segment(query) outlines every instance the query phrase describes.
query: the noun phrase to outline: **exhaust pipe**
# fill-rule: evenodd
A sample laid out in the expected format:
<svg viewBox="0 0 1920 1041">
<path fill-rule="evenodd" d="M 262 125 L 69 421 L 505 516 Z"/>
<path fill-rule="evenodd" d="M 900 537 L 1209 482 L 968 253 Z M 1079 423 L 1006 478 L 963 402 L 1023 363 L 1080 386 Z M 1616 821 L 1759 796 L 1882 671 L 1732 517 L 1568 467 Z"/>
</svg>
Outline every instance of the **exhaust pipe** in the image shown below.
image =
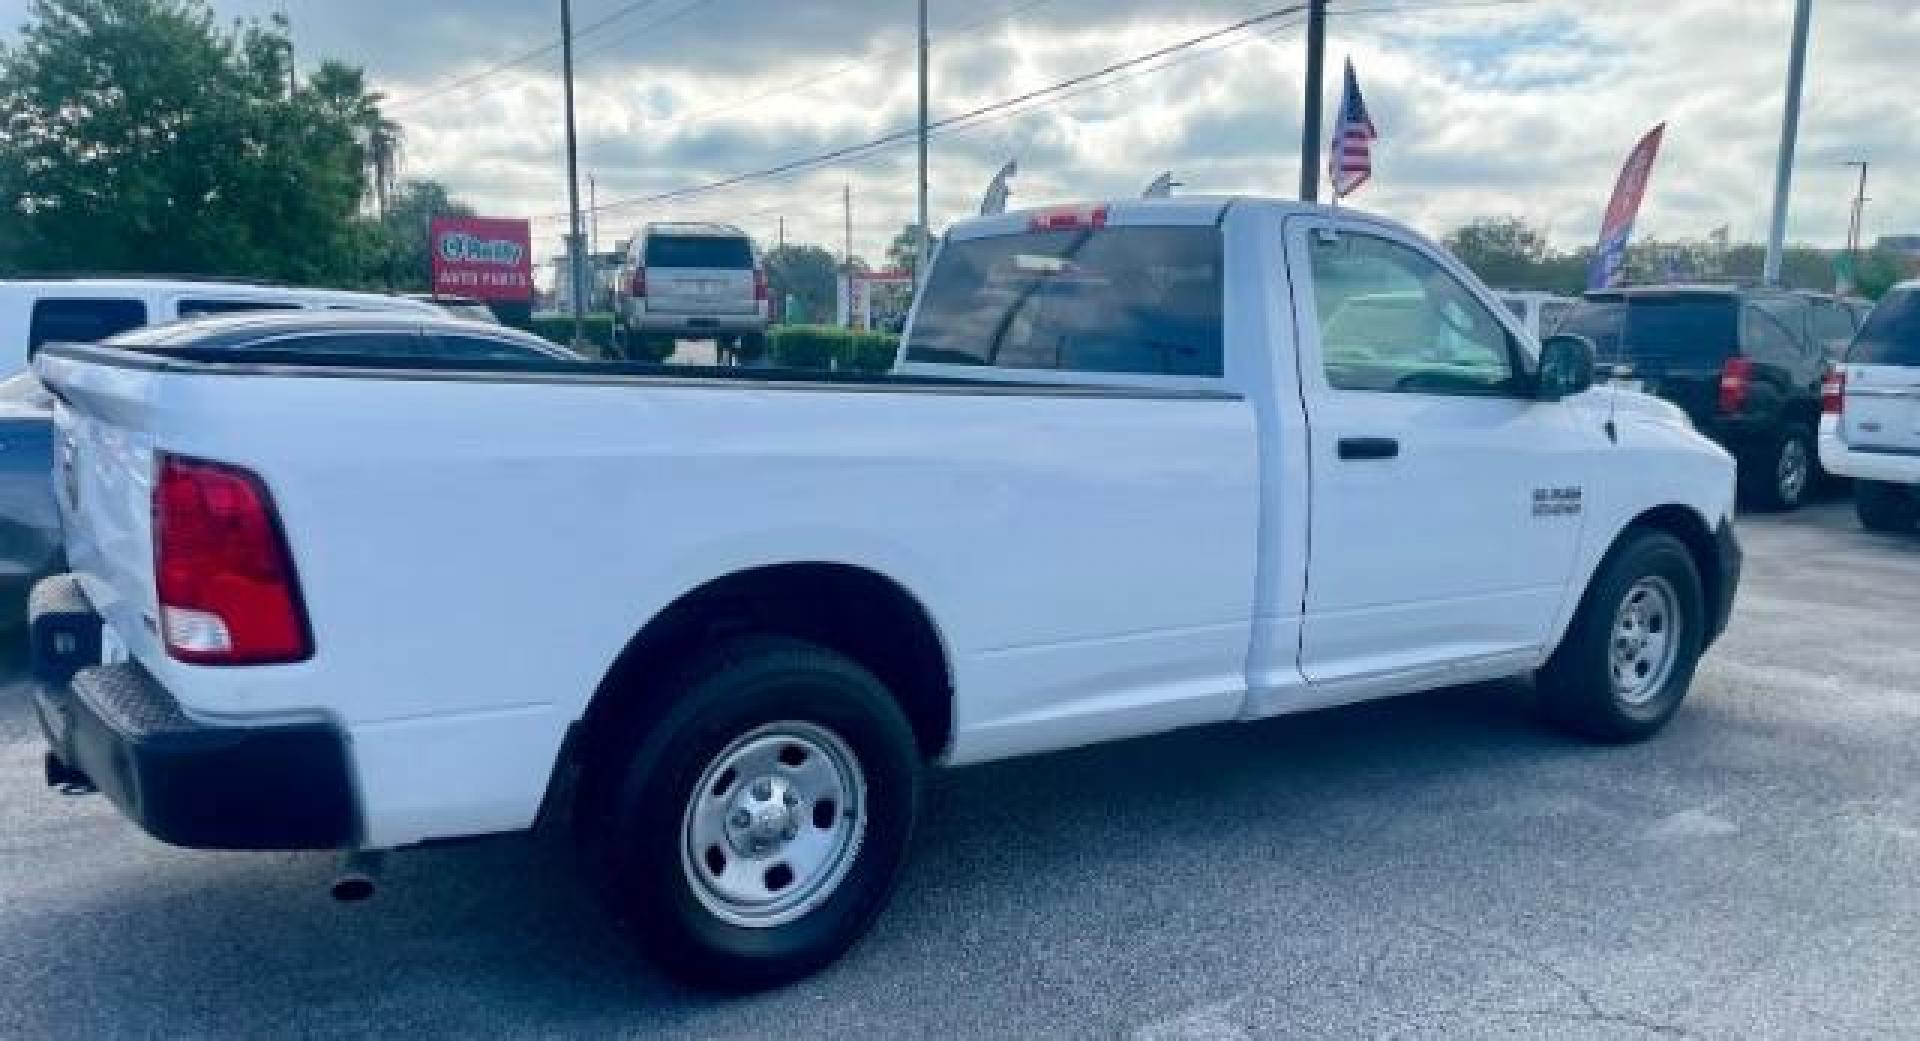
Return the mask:
<svg viewBox="0 0 1920 1041">
<path fill-rule="evenodd" d="M 361 850 L 348 853 L 343 859 L 335 879 L 330 886 L 330 895 L 336 902 L 353 903 L 364 901 L 372 897 L 376 892 L 378 879 L 383 869 L 386 855 L 383 850 Z"/>
</svg>

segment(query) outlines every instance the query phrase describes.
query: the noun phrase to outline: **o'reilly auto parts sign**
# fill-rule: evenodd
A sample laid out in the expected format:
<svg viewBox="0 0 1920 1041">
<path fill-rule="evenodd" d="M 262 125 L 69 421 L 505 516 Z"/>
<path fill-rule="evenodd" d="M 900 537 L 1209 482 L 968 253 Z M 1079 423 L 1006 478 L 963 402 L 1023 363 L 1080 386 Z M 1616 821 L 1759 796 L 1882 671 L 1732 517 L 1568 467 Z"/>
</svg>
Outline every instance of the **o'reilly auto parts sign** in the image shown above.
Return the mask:
<svg viewBox="0 0 1920 1041">
<path fill-rule="evenodd" d="M 524 219 L 468 217 L 434 217 L 430 224 L 430 247 L 433 290 L 438 294 L 465 296 L 492 301 L 528 301 L 533 293 L 529 222 Z"/>
</svg>

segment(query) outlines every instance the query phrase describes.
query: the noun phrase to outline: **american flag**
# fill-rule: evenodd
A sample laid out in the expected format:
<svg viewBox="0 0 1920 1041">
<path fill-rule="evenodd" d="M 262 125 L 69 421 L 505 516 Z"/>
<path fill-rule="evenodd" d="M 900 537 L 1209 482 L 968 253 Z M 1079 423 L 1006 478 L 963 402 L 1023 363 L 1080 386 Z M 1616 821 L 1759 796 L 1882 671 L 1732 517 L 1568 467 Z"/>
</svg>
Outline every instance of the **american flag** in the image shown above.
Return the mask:
<svg viewBox="0 0 1920 1041">
<path fill-rule="evenodd" d="M 1371 144 L 1379 135 L 1370 117 L 1350 59 L 1346 63 L 1342 104 L 1336 119 L 1329 156 L 1329 177 L 1336 199 L 1347 196 L 1364 184 L 1372 173 Z"/>
</svg>

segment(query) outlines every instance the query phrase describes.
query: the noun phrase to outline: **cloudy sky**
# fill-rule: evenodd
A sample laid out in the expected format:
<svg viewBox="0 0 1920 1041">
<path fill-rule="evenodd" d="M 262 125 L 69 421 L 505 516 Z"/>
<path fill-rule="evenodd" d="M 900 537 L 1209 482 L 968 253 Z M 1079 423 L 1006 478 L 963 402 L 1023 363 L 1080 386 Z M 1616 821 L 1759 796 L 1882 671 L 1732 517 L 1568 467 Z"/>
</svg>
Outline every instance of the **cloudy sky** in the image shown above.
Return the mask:
<svg viewBox="0 0 1920 1041">
<path fill-rule="evenodd" d="M 1328 111 L 1337 103 L 1339 61 L 1352 57 L 1380 131 L 1375 178 L 1354 204 L 1410 220 L 1435 235 L 1476 214 L 1519 214 L 1545 227 L 1562 247 L 1591 241 L 1618 166 L 1640 133 L 1661 120 L 1669 127 L 1638 230 L 1663 237 L 1698 235 L 1725 224 L 1736 239 L 1765 236 L 1793 0 L 1330 0 Z M 782 216 L 789 239 L 840 247 L 842 185 L 852 186 L 855 251 L 872 259 L 913 211 L 912 140 L 808 169 L 661 202 L 622 203 L 777 166 L 912 127 L 914 115 L 914 4 L 905 0 L 575 0 L 582 171 L 596 177 L 602 248 L 649 219 L 734 219 L 770 244 Z M 1298 17 L 1284 16 L 937 134 L 932 141 L 932 207 L 936 226 L 971 211 L 996 167 L 1017 157 L 1014 205 L 1134 193 L 1165 168 L 1191 190 L 1289 194 L 1296 188 L 1303 39 Z M 559 57 L 557 1 L 535 0 L 213 0 L 222 15 L 290 14 L 303 64 L 327 55 L 364 65 L 407 130 L 406 174 L 440 179 L 487 214 L 533 216 L 543 252 L 558 242 L 566 202 Z M 1910 70 L 1920 47 L 1920 1 L 1816 0 L 1789 233 L 1793 240 L 1839 244 L 1855 182 L 1844 160 L 1871 159 L 1867 235 L 1920 231 L 1920 94 Z M 1021 95 L 1284 6 L 1285 0 L 931 0 L 935 120 Z M 0 26 L 21 22 L 27 0 L 0 0 Z"/>
</svg>

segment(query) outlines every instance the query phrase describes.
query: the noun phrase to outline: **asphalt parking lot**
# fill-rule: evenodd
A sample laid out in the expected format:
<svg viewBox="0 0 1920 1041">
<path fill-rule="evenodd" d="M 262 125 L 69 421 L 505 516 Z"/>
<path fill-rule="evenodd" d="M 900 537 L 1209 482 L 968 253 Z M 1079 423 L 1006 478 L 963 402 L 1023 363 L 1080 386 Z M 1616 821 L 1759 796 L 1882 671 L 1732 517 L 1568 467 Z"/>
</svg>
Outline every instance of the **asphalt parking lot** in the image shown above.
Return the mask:
<svg viewBox="0 0 1920 1041">
<path fill-rule="evenodd" d="M 99 799 L 61 797 L 40 786 L 40 748 L 11 658 L 0 694 L 0 1037 L 363 1035 L 844 1037 L 1083 1036 L 1161 1038 L 1482 1036 L 1915 1037 L 1920 1025 L 1920 540 L 1862 534 L 1843 502 L 1745 521 L 1749 570 L 1730 633 L 1704 663 L 1689 704 L 1665 734 L 1645 746 L 1600 750 L 1535 727 L 1522 684 L 1484 686 L 1245 726 L 1215 728 L 936 776 L 912 866 L 892 909 L 850 958 L 816 979 L 757 998 L 721 999 L 676 989 L 631 955 L 578 888 L 562 837 L 505 839 L 396 856 L 374 901 L 346 907 L 329 902 L 330 856 L 187 853 L 144 838 Z"/>
</svg>

